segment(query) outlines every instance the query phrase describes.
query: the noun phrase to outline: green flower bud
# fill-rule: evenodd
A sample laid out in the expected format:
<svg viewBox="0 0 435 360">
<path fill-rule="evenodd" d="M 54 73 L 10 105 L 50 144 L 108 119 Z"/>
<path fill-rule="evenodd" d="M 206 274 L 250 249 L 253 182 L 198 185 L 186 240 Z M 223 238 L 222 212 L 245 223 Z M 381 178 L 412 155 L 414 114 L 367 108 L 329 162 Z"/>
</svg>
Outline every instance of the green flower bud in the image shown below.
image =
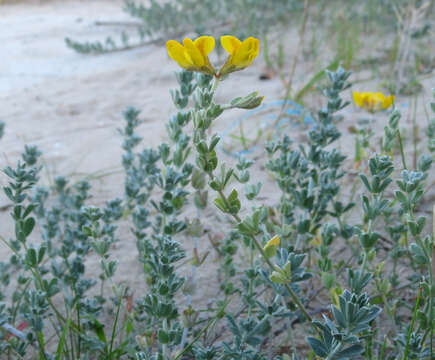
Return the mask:
<svg viewBox="0 0 435 360">
<path fill-rule="evenodd" d="M 258 92 L 254 92 L 244 97 L 238 97 L 232 100 L 231 103 L 231 107 L 233 108 L 248 109 L 253 109 L 259 106 L 263 100 L 264 96 L 258 96 Z"/>
<path fill-rule="evenodd" d="M 326 288 L 331 290 L 335 283 L 335 275 L 330 273 L 324 272 L 322 272 L 321 277 L 322 282 L 325 287 Z"/>
</svg>

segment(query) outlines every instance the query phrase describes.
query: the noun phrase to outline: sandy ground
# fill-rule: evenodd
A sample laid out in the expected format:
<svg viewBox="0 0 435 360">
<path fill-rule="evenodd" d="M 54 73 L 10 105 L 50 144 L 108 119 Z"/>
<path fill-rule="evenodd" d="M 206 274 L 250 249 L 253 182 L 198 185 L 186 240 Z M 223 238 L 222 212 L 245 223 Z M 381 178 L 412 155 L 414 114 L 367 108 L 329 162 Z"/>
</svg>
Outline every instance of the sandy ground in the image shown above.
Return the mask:
<svg viewBox="0 0 435 360">
<path fill-rule="evenodd" d="M 119 38 L 119 28 L 95 26 L 95 20 L 117 21 L 129 19 L 120 9 L 123 1 L 103 1 L 52 2 L 41 4 L 8 4 L 0 6 L 2 57 L 2 66 L 0 70 L 0 119 L 6 122 L 5 134 L 1 141 L 0 164 L 2 168 L 7 165 L 13 166 L 20 157 L 25 144 L 35 144 L 41 149 L 47 168 L 41 178 L 41 184 L 49 185 L 55 175 L 67 175 L 77 179 L 89 174 L 114 171 L 115 175 L 107 176 L 93 182 L 93 198 L 89 204 L 101 205 L 104 201 L 123 196 L 123 175 L 116 171 L 121 168 L 121 138 L 116 130 L 124 125 L 121 114 L 128 106 L 134 106 L 142 110 L 141 118 L 145 121 L 138 130 L 147 146 L 157 146 L 165 136 L 164 125 L 170 114 L 176 112 L 169 95 L 169 88 L 177 87 L 174 72 L 179 68 L 168 58 L 164 45 L 147 46 L 127 51 L 95 56 L 78 54 L 65 46 L 64 40 L 66 36 L 82 41 L 105 38 L 109 33 Z M 237 74 L 223 84 L 218 99 L 223 102 L 260 88 L 272 99 L 277 98 L 282 88 L 280 81 L 261 82 L 258 78 L 258 66 Z M 143 282 L 140 276 L 131 276 L 131 257 L 137 258 L 135 242 L 127 227 L 119 234 L 123 242 L 115 245 L 114 256 L 121 261 L 116 280 L 128 282 L 133 288 L 142 288 Z M 0 234 L 6 238 L 14 232 L 8 209 L 9 201 L 2 192 L 0 196 L 0 219 L 2 223 Z M 240 112 L 234 112 L 215 128 L 224 129 Z M 92 272 L 98 271 L 98 258 L 91 259 L 88 270 Z M 0 260 L 5 260 L 10 252 L 0 243 Z M 199 278 L 207 282 L 210 273 L 199 272 Z M 182 239 L 187 249 L 192 247 L 191 239 Z M 210 206 L 209 217 L 213 218 L 217 211 Z M 202 241 L 200 246 L 204 251 L 208 246 L 208 241 Z M 1 185 L 5 184 L 6 178 L 2 173 L 0 179 Z M 39 232 L 34 231 L 33 239 L 38 242 Z M 141 274 L 140 263 L 136 262 L 137 270 Z"/>
<path fill-rule="evenodd" d="M 1 46 L 0 89 L 0 119 L 6 122 L 5 136 L 0 142 L 0 167 L 14 165 L 26 144 L 36 144 L 42 151 L 48 172 L 40 181 L 47 185 L 55 175 L 71 175 L 77 179 L 86 174 L 116 171 L 112 175 L 93 181 L 93 204 L 100 205 L 106 200 L 123 196 L 123 175 L 116 172 L 121 163 L 121 139 L 116 129 L 123 126 L 121 111 L 132 105 L 142 110 L 141 116 L 144 121 L 139 130 L 147 146 L 158 145 L 165 136 L 164 123 L 175 110 L 170 99 L 169 90 L 177 85 L 173 74 L 178 68 L 168 57 L 163 44 L 145 46 L 131 50 L 95 56 L 78 54 L 65 46 L 64 40 L 66 36 L 79 40 L 103 39 L 110 34 L 119 39 L 119 28 L 95 26 L 95 20 L 123 20 L 130 19 L 120 9 L 123 1 L 98 0 L 94 1 L 57 1 L 45 3 L 24 3 L 0 5 L 0 42 Z M 254 66 L 233 76 L 223 83 L 218 93 L 218 102 L 225 102 L 235 97 L 257 90 L 264 94 L 266 103 L 279 99 L 283 92 L 282 84 L 278 77 L 265 81 L 258 80 L 264 59 L 259 58 Z M 137 255 L 134 238 L 126 229 L 119 234 L 122 241 L 115 245 L 113 256 L 121 260 L 116 280 L 128 282 L 134 289 L 143 287 L 141 276 L 132 276 L 131 261 Z M 340 125 L 344 135 L 340 143 L 343 151 L 353 155 L 353 140 L 347 129 L 362 113 L 350 106 L 344 111 L 345 121 Z M 13 231 L 6 197 L 0 193 L 0 208 L 1 236 L 8 237 Z M 215 282 L 208 279 L 214 275 L 215 266 L 208 264 L 199 273 L 199 287 L 212 293 L 218 289 L 209 286 Z M 397 105 L 403 112 L 402 127 L 410 128 L 410 98 L 397 98 Z M 277 198 L 276 186 L 266 177 L 261 196 L 267 202 Z M 234 111 L 225 115 L 214 128 L 219 131 L 225 129 L 244 112 Z M 295 81 L 296 87 L 306 81 L 305 74 L 313 70 L 311 64 L 300 64 Z M 434 77 L 423 80 L 425 103 L 431 98 L 430 88 L 434 83 Z M 427 126 L 421 99 L 418 110 L 418 121 L 422 128 Z M 206 212 L 206 222 L 215 218 L 216 210 L 210 206 Z M 429 209 L 434 200 L 434 191 L 428 194 L 424 209 Z M 303 132 L 293 128 L 290 135 L 303 142 Z M 254 166 L 253 178 L 259 177 L 264 160 Z M 4 260 L 9 256 L 4 246 L 0 245 L 0 260 Z M 381 130 L 388 116 L 381 113 L 378 125 Z M 182 239 L 183 245 L 189 250 L 192 246 L 191 239 Z M 288 49 L 296 44 L 297 37 L 290 35 Z M 96 271 L 98 261 L 89 262 L 89 271 Z M 377 82 L 361 84 L 357 89 L 368 89 Z M 208 240 L 200 241 L 201 251 L 208 248 Z M 352 79 L 364 78 L 367 74 L 354 74 Z M 6 182 L 4 175 L 0 175 L 0 185 Z M 260 119 L 253 119 L 256 126 L 260 123 Z M 137 261 L 137 274 L 142 273 Z M 350 98 L 350 91 L 344 95 Z"/>
</svg>

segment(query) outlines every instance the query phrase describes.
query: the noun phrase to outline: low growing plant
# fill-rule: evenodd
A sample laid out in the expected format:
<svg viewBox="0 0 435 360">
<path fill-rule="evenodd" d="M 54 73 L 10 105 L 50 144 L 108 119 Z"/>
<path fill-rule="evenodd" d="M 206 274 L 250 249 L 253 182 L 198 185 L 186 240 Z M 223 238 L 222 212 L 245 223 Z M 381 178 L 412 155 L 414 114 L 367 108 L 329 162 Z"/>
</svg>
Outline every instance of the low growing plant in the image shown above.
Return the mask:
<svg viewBox="0 0 435 360">
<path fill-rule="evenodd" d="M 330 84 L 321 91 L 327 103 L 318 110 L 304 144 L 296 144 L 288 134 L 282 134 L 278 140 L 265 144 L 264 177 L 252 177 L 253 160 L 241 157 L 232 165 L 225 162 L 216 147 L 221 140 L 213 126 L 224 112 L 234 109 L 254 109 L 264 100 L 257 92 L 235 98 L 228 103 L 217 103 L 215 95 L 218 86 L 225 87 L 225 78 L 251 65 L 259 53 L 259 39 L 250 37 L 242 41 L 232 36 L 222 36 L 221 45 L 229 55 L 223 66 L 217 71 L 207 58 L 216 45 L 213 37 L 207 36 L 181 43 L 171 40 L 166 44 L 169 54 L 184 70 L 176 74 L 179 87 L 170 93 L 177 112 L 166 122 L 167 141 L 154 148 L 144 147 L 137 131 L 141 124 L 140 111 L 129 107 L 124 113 L 124 126 L 118 130 L 123 139 L 124 196 L 99 206 L 91 205 L 91 185 L 85 180 L 74 183 L 64 177 L 57 177 L 52 188 L 38 186 L 41 153 L 35 146 L 27 146 L 17 166 L 3 169 L 10 182 L 3 188 L 12 206 L 13 236 L 1 239 L 11 253 L 9 261 L 0 263 L 0 352 L 5 359 L 35 358 L 46 359 L 144 359 L 148 360 L 219 359 L 423 359 L 434 359 L 434 239 L 426 228 L 427 219 L 419 210 L 429 186 L 432 155 L 422 154 L 415 169 L 407 168 L 404 157 L 398 166 L 393 160 L 395 144 L 401 145 L 399 112 L 393 111 L 378 152 L 367 154 L 368 167 L 352 180 L 359 183 L 359 201 L 344 195 L 346 181 L 353 178 L 338 144 L 341 134 L 336 125 L 340 111 L 349 104 L 340 97 L 349 86 L 350 73 L 339 67 L 336 72 L 326 71 Z M 140 263 L 143 288 L 117 281 L 116 274 L 120 262 Z M 117 259 L 114 245 L 121 240 L 136 243 L 137 253 L 126 259 Z M 267 178 L 278 196 L 265 200 L 260 195 Z M 205 292 L 196 272 L 208 271 L 207 285 L 218 284 Z M 98 261 L 98 273 L 91 273 L 89 263 L 93 259 Z M 201 252 L 199 242 L 209 238 L 209 250 Z M 211 219 L 204 216 L 206 209 L 217 212 Z M 366 101 L 370 111 L 378 99 Z M 429 126 L 429 150 L 433 143 Z M 121 234 L 120 225 L 130 230 Z"/>
</svg>

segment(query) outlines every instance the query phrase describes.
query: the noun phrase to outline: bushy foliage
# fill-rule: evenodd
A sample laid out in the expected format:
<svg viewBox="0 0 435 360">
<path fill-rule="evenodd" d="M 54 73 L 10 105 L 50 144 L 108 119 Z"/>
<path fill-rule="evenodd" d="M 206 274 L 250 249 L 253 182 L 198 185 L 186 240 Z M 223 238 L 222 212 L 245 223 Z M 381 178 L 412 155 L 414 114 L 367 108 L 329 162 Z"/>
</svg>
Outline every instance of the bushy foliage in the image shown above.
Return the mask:
<svg viewBox="0 0 435 360">
<path fill-rule="evenodd" d="M 41 170 L 39 149 L 28 145 L 15 168 L 3 169 L 10 182 L 3 188 L 12 206 L 13 238 L 2 240 L 12 254 L 9 261 L 0 263 L 0 352 L 7 359 L 31 357 L 45 359 L 116 359 L 125 358 L 154 360 L 179 359 L 295 359 L 299 358 L 348 359 L 433 359 L 434 306 L 433 237 L 426 231 L 426 217 L 417 211 L 427 189 L 433 157 L 427 153 L 421 156 L 416 169 L 397 167 L 392 159 L 394 144 L 401 146 L 398 111 L 392 112 L 380 150 L 369 155 L 357 178 L 361 195 L 359 200 L 348 199 L 342 195 L 344 180 L 352 176 L 336 143 L 341 134 L 336 125 L 340 111 L 348 105 L 339 94 L 349 88 L 350 72 L 340 69 L 327 73 L 329 84 L 321 91 L 327 102 L 314 116 L 315 121 L 304 144 L 295 145 L 288 133 L 266 144 L 267 167 L 280 195 L 278 203 L 267 205 L 260 198 L 262 183 L 251 177 L 252 160 L 240 157 L 234 167 L 225 164 L 217 148 L 220 138 L 212 126 L 223 112 L 257 107 L 263 99 L 256 92 L 223 105 L 215 102 L 215 89 L 226 84 L 220 77 L 184 71 L 177 74 L 179 88 L 170 92 L 177 111 L 166 123 L 168 141 L 155 148 L 145 147 L 136 131 L 141 123 L 139 110 L 130 107 L 124 113 L 124 127 L 118 131 L 123 139 L 124 196 L 97 207 L 90 205 L 91 185 L 85 180 L 73 184 L 66 177 L 57 177 L 52 188 L 37 186 Z M 199 292 L 196 271 L 214 264 L 198 250 L 197 241 L 205 238 L 205 225 L 201 215 L 205 208 L 213 206 L 223 215 L 223 236 L 213 231 L 209 232 L 210 246 L 218 258 L 218 271 L 207 281 L 217 283 L 219 291 L 207 304 L 197 305 L 191 297 Z M 140 262 L 146 291 L 134 296 L 127 284 L 117 282 L 115 277 L 119 262 Z M 128 259 L 115 259 L 113 246 L 121 236 L 135 240 L 138 253 Z M 87 260 L 98 258 L 99 274 L 89 274 Z M 183 242 L 185 236 L 193 241 L 194 247 L 191 255 Z M 130 233 L 121 235 L 118 226 L 127 222 Z M 337 257 L 337 249 L 343 246 L 347 256 Z M 433 142 L 432 127 L 428 128 L 430 150 Z M 39 227 L 40 239 L 30 237 Z M 189 262 L 191 274 L 180 266 Z M 407 267 L 405 276 L 398 269 Z M 190 215 L 193 206 L 197 215 Z"/>
</svg>

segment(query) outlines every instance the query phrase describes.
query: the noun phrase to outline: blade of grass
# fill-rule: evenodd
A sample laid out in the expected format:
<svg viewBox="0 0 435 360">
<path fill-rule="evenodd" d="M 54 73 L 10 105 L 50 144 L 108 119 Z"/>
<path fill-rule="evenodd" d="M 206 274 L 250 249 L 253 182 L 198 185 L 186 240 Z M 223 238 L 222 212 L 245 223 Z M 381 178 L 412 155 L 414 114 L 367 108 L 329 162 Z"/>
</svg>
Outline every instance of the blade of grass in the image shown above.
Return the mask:
<svg viewBox="0 0 435 360">
<path fill-rule="evenodd" d="M 182 355 L 190 349 L 199 339 L 206 331 L 220 319 L 223 317 L 225 309 L 230 302 L 231 302 L 232 298 L 229 298 L 222 306 L 217 313 L 207 324 L 190 343 L 173 359 L 176 360 L 181 359 Z"/>
<path fill-rule="evenodd" d="M 400 130 L 397 130 L 397 134 L 399 142 L 399 146 L 402 160 L 402 165 L 403 163 L 404 170 L 407 170 L 407 168 L 405 156 L 403 148 L 403 144 L 401 135 Z"/>
<path fill-rule="evenodd" d="M 110 345 L 110 353 L 112 353 L 113 346 L 116 332 L 117 325 L 119 317 L 122 300 L 123 296 L 121 295 L 118 300 L 118 303 L 116 315 L 112 331 Z"/>
<path fill-rule="evenodd" d="M 416 120 L 417 103 L 418 99 L 418 95 L 415 96 L 413 119 L 412 118 L 413 124 L 413 165 L 414 169 L 417 169 L 417 159 L 418 155 L 417 151 L 418 133 L 418 126 Z"/>
<path fill-rule="evenodd" d="M 59 341 L 56 352 L 56 360 L 60 360 L 62 359 L 62 355 L 64 351 L 64 345 L 65 347 L 67 333 L 69 332 L 70 325 L 72 317 L 72 312 L 71 312 L 68 317 L 65 324 L 60 338 Z"/>
<path fill-rule="evenodd" d="M 431 287 L 433 288 L 435 285 L 435 206 L 434 204 L 433 211 L 433 215 L 432 220 L 433 218 L 432 240 L 433 244 L 432 245 L 432 269 L 428 270 L 431 271 L 430 275 Z M 433 358 L 433 343 L 434 339 L 433 338 L 434 328 L 435 326 L 433 322 L 431 323 L 430 334 L 430 355 L 432 360 Z M 433 319 L 433 296 L 430 296 L 430 319 Z"/>
<path fill-rule="evenodd" d="M 329 64 L 329 65 L 312 76 L 310 80 L 297 92 L 294 98 L 295 102 L 300 103 L 304 95 L 313 88 L 315 84 L 321 80 L 326 74 L 326 70 L 335 71 L 338 67 L 339 63 L 338 59 Z"/>
<path fill-rule="evenodd" d="M 385 334 L 383 343 L 380 354 L 378 358 L 378 360 L 380 360 L 384 359 L 384 354 L 386 349 L 387 341 L 387 337 Z"/>
<path fill-rule="evenodd" d="M 408 358 L 408 354 L 410 341 L 411 335 L 414 327 L 416 316 L 417 318 L 417 313 L 420 303 L 422 293 L 422 289 L 423 288 L 419 287 L 419 291 L 412 319 L 411 324 L 408 331 L 406 346 L 405 348 L 403 360 L 407 360 Z"/>
<path fill-rule="evenodd" d="M 45 344 L 44 337 L 42 333 L 42 331 L 38 331 L 37 334 L 37 339 L 39 346 L 39 353 L 40 359 L 47 360 L 47 358 L 45 350 Z"/>
</svg>

